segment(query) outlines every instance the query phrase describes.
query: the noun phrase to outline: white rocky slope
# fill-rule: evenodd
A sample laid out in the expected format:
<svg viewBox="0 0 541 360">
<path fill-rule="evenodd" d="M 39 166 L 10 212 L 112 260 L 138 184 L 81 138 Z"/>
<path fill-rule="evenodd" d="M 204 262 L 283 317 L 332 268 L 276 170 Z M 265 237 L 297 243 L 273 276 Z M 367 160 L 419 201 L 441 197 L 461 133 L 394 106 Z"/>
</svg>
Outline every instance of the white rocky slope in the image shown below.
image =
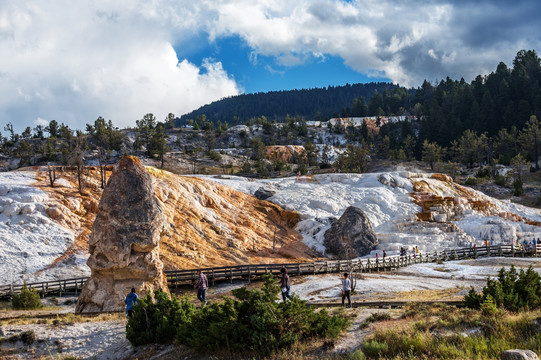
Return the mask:
<svg viewBox="0 0 541 360">
<path fill-rule="evenodd" d="M 29 275 L 45 268 L 66 251 L 74 242 L 76 235 L 74 231 L 62 226 L 50 218 L 46 211 L 52 202 L 47 193 L 31 184 L 36 182 L 36 172 L 17 171 L 0 173 L 0 284 L 15 282 L 20 283 L 23 279 L 34 280 Z M 70 269 L 70 274 L 74 275 L 75 263 L 73 269 Z M 84 259 L 81 260 L 79 266 L 84 264 Z"/>
<path fill-rule="evenodd" d="M 431 251 L 449 248 L 467 246 L 476 241 L 480 246 L 485 238 L 494 243 L 508 243 L 512 239 L 522 240 L 541 237 L 541 227 L 527 224 L 524 219 L 541 224 L 541 214 L 539 210 L 493 199 L 471 189 L 466 190 L 444 179 L 404 172 L 372 174 L 332 174 L 264 180 L 256 180 L 232 176 L 202 177 L 252 195 L 261 187 L 277 192 L 268 200 L 300 213 L 301 220 L 297 227 L 308 245 L 323 253 L 323 235 L 330 226 L 329 217 L 340 217 L 346 208 L 351 205 L 361 208 L 371 221 L 380 241 L 377 251 L 384 249 L 390 254 L 398 252 L 400 246 L 419 246 L 421 251 Z M 19 283 L 23 280 L 35 281 L 84 276 L 90 272 L 85 263 L 87 255 L 79 252 L 71 255 L 57 266 L 40 273 L 66 252 L 75 241 L 78 229 L 74 226 L 62 225 L 48 216 L 47 209 L 58 205 L 58 199 L 53 199 L 45 192 L 34 186 L 36 173 L 32 171 L 0 172 L 0 284 Z M 412 195 L 425 196 L 421 190 L 430 192 L 431 196 L 448 197 L 452 199 L 450 207 L 445 208 L 431 207 L 429 211 L 436 221 L 421 222 L 416 219 L 422 208 L 414 202 Z M 69 182 L 59 178 L 56 184 L 67 188 L 71 186 Z M 474 201 L 485 205 L 485 210 L 475 210 Z M 70 205 L 76 198 L 64 198 Z M 420 182 L 424 187 L 419 190 Z"/>
<path fill-rule="evenodd" d="M 308 177 L 295 177 L 278 179 L 256 180 L 232 176 L 224 176 L 204 177 L 253 195 L 260 187 L 276 192 L 269 200 L 288 209 L 299 211 L 302 220 L 297 228 L 303 235 L 305 243 L 324 253 L 323 238 L 325 232 L 330 226 L 329 217 L 339 218 L 348 206 L 356 206 L 363 210 L 371 221 L 380 243 L 373 253 L 385 249 L 391 254 L 398 252 L 401 246 L 418 246 L 421 251 L 439 251 L 447 248 L 466 247 L 474 243 L 482 245 L 485 239 L 492 244 L 507 243 L 541 237 L 541 227 L 528 224 L 524 221 L 515 221 L 521 217 L 541 225 L 541 211 L 505 201 L 496 200 L 472 189 L 460 187 L 444 176 L 433 177 L 429 174 L 418 174 L 406 172 L 354 174 L 327 174 Z M 414 186 L 420 182 L 431 197 L 451 198 L 451 207 L 434 207 L 429 210 L 436 221 L 422 222 L 417 220 L 417 214 L 422 212 L 422 208 L 414 202 L 413 194 L 427 195 Z M 479 210 L 474 209 L 478 202 L 487 208 Z"/>
</svg>

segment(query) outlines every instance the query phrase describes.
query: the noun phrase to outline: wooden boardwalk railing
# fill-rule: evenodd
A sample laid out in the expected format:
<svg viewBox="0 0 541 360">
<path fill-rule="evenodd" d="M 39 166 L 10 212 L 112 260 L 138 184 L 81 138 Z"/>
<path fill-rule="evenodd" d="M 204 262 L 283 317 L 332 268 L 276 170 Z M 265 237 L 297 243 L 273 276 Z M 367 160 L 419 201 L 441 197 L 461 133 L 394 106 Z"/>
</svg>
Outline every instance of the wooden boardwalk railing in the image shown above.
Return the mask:
<svg viewBox="0 0 541 360">
<path fill-rule="evenodd" d="M 287 268 L 289 274 L 293 276 L 348 272 L 369 272 L 388 271 L 413 264 L 457 260 L 472 258 L 492 256 L 507 257 L 536 257 L 541 256 L 541 245 L 537 245 L 532 249 L 525 249 L 519 246 L 502 245 L 485 247 L 453 249 L 430 253 L 421 253 L 415 256 L 411 254 L 404 256 L 395 255 L 377 259 L 333 260 L 308 263 L 262 264 L 254 264 L 205 268 L 201 268 L 213 285 L 215 281 L 232 281 L 236 279 L 245 279 L 249 281 L 268 273 L 279 274 L 281 267 Z M 61 280 L 27 283 L 27 287 L 34 289 L 43 297 L 48 295 L 79 294 L 88 277 L 81 277 Z M 187 270 L 173 270 L 165 271 L 169 287 L 176 287 L 180 285 L 189 284 L 197 278 L 197 268 Z M 21 291 L 23 284 L 12 284 L 8 285 L 0 285 L 0 299 L 6 299 Z"/>
</svg>

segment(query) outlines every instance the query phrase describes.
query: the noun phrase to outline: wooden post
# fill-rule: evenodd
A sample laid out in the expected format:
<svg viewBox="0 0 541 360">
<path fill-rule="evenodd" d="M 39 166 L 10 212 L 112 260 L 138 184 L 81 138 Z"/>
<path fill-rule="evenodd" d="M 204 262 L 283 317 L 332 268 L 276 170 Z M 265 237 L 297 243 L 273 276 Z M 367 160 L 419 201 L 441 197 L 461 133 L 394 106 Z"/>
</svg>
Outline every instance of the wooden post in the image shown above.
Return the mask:
<svg viewBox="0 0 541 360">
<path fill-rule="evenodd" d="M 315 276 L 316 272 L 316 267 L 315 262 L 312 263 L 313 269 L 313 273 Z"/>
<path fill-rule="evenodd" d="M 249 264 L 248 269 L 248 283 L 252 282 L 251 281 L 251 268 Z"/>
<path fill-rule="evenodd" d="M 215 273 L 213 268 L 212 270 L 212 284 L 214 287 L 215 283 Z"/>
<path fill-rule="evenodd" d="M 233 268 L 231 266 L 230 268 L 230 283 L 232 283 L 233 277 L 232 276 L 232 272 Z"/>
</svg>

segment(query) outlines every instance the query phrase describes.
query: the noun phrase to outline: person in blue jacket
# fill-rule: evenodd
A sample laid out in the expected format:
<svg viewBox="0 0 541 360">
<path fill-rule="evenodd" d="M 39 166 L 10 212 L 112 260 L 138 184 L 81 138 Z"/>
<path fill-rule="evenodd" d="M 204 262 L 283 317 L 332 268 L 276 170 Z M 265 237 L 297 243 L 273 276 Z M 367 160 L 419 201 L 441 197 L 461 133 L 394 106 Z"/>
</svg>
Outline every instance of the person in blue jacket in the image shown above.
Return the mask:
<svg viewBox="0 0 541 360">
<path fill-rule="evenodd" d="M 133 289 L 132 287 L 131 291 L 126 297 L 124 301 L 126 305 L 126 313 L 128 317 L 132 317 L 133 315 L 133 306 L 138 303 L 137 302 L 138 296 L 134 287 Z"/>
</svg>

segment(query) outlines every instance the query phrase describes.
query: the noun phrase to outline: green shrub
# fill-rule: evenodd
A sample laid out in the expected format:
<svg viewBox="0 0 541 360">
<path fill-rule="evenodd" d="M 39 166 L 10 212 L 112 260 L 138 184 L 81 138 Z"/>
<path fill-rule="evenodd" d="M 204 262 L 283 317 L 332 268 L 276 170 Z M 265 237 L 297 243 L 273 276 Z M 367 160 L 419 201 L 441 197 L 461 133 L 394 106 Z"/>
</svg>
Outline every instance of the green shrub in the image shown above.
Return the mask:
<svg viewBox="0 0 541 360">
<path fill-rule="evenodd" d="M 195 306 L 188 302 L 185 297 L 181 300 L 174 296 L 170 298 L 167 294 L 160 290 L 154 291 L 154 300 L 150 295 L 138 300 L 138 303 L 133 307 L 134 312 L 133 316 L 129 318 L 126 327 L 126 338 L 135 346 L 151 343 L 171 343 L 175 338 L 180 328 L 184 328 L 191 320 L 191 318 L 195 312 Z"/>
<path fill-rule="evenodd" d="M 479 309 L 481 305 L 482 299 L 483 301 L 483 296 L 477 293 L 473 287 L 472 286 L 470 290 L 468 293 L 465 297 L 464 302 L 465 300 L 465 304 L 468 308 Z"/>
<path fill-rule="evenodd" d="M 276 299 L 280 289 L 275 278 L 271 274 L 265 277 L 265 282 L 261 290 L 250 290 L 243 288 L 232 290 L 235 299 L 224 297 L 222 302 L 216 302 L 197 310 L 184 298 L 180 300 L 174 296 L 170 299 L 167 295 L 161 292 L 156 292 L 153 300 L 148 296 L 141 300 L 134 308 L 134 316 L 129 319 L 126 330 L 126 336 L 133 345 L 139 345 L 147 343 L 170 343 L 176 339 L 178 343 L 190 346 L 201 352 L 219 352 L 242 353 L 247 352 L 268 355 L 280 350 L 286 349 L 299 342 L 314 338 L 336 338 L 349 324 L 349 320 L 340 316 L 330 316 L 324 309 L 317 311 L 296 297 L 287 302 L 277 302 Z"/>
<path fill-rule="evenodd" d="M 524 192 L 523 187 L 523 183 L 520 179 L 516 179 L 513 183 L 514 191 L 513 195 L 516 196 L 521 196 L 523 193 Z"/>
<path fill-rule="evenodd" d="M 387 343 L 383 342 L 379 342 L 375 340 L 370 340 L 372 341 L 368 341 L 363 344 L 362 349 L 364 354 L 369 357 L 380 358 L 385 354 L 389 353 L 389 347 Z"/>
<path fill-rule="evenodd" d="M 472 177 L 468 177 L 465 182 L 465 185 L 475 185 L 477 184 L 477 180 L 476 179 Z"/>
<path fill-rule="evenodd" d="M 37 340 L 37 337 L 34 331 L 35 330 L 27 330 L 18 334 L 10 336 L 10 337 L 3 339 L 5 338 L 0 338 L 0 344 L 3 342 L 10 342 L 14 343 L 18 341 L 20 341 L 27 345 L 31 345 L 33 343 Z"/>
<path fill-rule="evenodd" d="M 12 304 L 13 308 L 18 309 L 34 309 L 42 307 L 41 299 L 39 295 L 35 289 L 28 289 L 25 280 L 21 293 L 13 295 Z"/>
<path fill-rule="evenodd" d="M 497 175 L 495 179 L 495 184 L 499 186 L 505 186 L 506 184 L 506 180 L 505 176 L 499 175 Z"/>
<path fill-rule="evenodd" d="M 530 266 L 525 272 L 522 268 L 518 274 L 513 264 L 507 272 L 504 267 L 499 271 L 498 278 L 494 279 L 490 278 L 487 279 L 487 284 L 483 289 L 482 295 L 477 293 L 472 289 L 465 298 L 466 306 L 473 308 L 479 308 L 487 302 L 485 309 L 490 305 L 490 298 L 496 306 L 504 308 L 511 311 L 516 311 L 528 309 L 536 309 L 541 308 L 541 276 Z"/>
<path fill-rule="evenodd" d="M 498 311 L 498 309 L 493 299 L 490 295 L 487 295 L 481 305 L 481 311 L 483 315 L 488 317 L 496 315 Z"/>
<path fill-rule="evenodd" d="M 209 158 L 215 161 L 221 161 L 222 157 L 219 153 L 213 150 L 209 150 L 208 153 Z"/>
<path fill-rule="evenodd" d="M 367 319 L 366 321 L 371 322 L 386 321 L 391 320 L 391 317 L 389 313 L 385 312 L 375 312 L 377 313 L 372 313 Z"/>
<path fill-rule="evenodd" d="M 490 176 L 490 172 L 488 168 L 486 167 L 481 169 L 476 173 L 476 177 L 479 178 L 488 178 Z"/>
</svg>

